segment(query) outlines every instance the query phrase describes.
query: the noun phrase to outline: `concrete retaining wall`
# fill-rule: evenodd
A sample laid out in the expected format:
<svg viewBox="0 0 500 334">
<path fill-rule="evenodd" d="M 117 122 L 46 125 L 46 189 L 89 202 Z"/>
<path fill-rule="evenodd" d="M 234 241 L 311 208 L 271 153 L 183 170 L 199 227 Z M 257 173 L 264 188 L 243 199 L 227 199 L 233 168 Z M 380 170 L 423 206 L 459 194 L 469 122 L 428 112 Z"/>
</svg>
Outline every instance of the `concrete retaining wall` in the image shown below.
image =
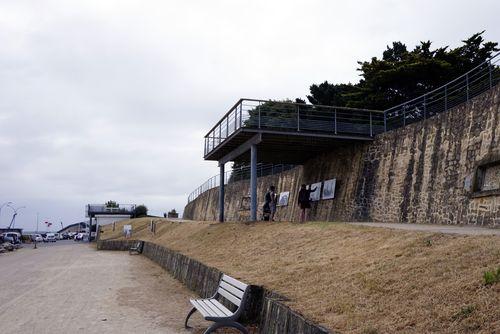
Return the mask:
<svg viewBox="0 0 500 334">
<path fill-rule="evenodd" d="M 299 314 L 288 307 L 282 302 L 285 298 L 273 292 L 254 285 L 250 285 L 249 299 L 244 312 L 240 320 L 244 323 L 251 324 L 258 323 L 261 334 L 326 334 L 330 331 L 312 323 Z M 190 289 L 202 297 L 209 297 L 213 295 L 218 285 L 222 272 L 217 269 L 190 258 L 180 253 L 150 242 L 145 241 L 142 254 L 162 267 Z M 126 251 L 138 241 L 136 240 L 101 240 L 97 244 L 98 250 L 115 250 Z"/>
</svg>

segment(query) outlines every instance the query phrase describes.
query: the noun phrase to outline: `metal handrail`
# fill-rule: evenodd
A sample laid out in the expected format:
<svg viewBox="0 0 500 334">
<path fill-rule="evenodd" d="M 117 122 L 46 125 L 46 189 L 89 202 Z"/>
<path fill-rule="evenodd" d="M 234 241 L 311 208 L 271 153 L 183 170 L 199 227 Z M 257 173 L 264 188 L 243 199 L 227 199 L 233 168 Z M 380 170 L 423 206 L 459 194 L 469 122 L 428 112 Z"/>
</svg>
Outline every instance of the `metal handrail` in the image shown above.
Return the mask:
<svg viewBox="0 0 500 334">
<path fill-rule="evenodd" d="M 500 52 L 498 52 L 490 58 L 484 62 L 478 65 L 461 76 L 458 77 L 435 89 L 425 93 L 425 94 L 404 102 L 398 105 L 392 107 L 383 111 L 384 113 L 388 111 L 402 106 L 412 102 L 421 98 L 426 95 L 428 95 L 435 92 L 440 90 L 449 85 L 459 80 L 464 78 L 469 74 L 473 72 L 482 66 L 491 62 L 495 58 L 500 56 Z M 493 62 L 495 63 L 499 60 L 498 59 Z"/>
<path fill-rule="evenodd" d="M 445 84 L 422 95 L 385 110 L 384 113 L 385 131 L 392 130 L 428 118 L 445 111 L 461 103 L 466 102 L 494 86 L 500 82 L 500 72 L 498 64 L 500 63 L 500 51 L 490 58 L 475 67 L 464 74 L 452 80 Z"/>
<path fill-rule="evenodd" d="M 291 169 L 295 167 L 295 165 L 275 164 L 257 164 L 257 176 L 259 177 L 278 174 Z M 192 201 L 205 192 L 211 189 L 218 187 L 220 184 L 220 175 L 214 175 L 193 191 L 192 191 L 188 197 L 188 203 Z M 240 168 L 234 169 L 230 171 L 225 172 L 224 179 L 224 184 L 227 184 L 243 180 L 250 179 L 250 166 L 245 166 Z"/>
<path fill-rule="evenodd" d="M 329 106 L 300 103 L 241 98 L 205 136 L 205 145 L 204 152 L 205 156 L 217 148 L 241 128 L 268 129 L 275 131 L 318 133 L 332 135 L 347 135 L 372 136 L 383 131 L 383 111 L 377 110 Z"/>
</svg>

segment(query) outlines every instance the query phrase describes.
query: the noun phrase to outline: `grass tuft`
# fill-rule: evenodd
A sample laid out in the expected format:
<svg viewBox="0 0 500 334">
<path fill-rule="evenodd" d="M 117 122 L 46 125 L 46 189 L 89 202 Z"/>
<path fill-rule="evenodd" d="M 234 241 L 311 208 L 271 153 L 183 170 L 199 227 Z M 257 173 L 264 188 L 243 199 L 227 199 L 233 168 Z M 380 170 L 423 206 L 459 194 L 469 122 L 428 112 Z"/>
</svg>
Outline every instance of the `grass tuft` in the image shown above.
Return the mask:
<svg viewBox="0 0 500 334">
<path fill-rule="evenodd" d="M 496 270 L 488 271 L 484 272 L 483 276 L 485 285 L 492 285 L 496 283 L 500 282 L 500 268 L 499 266 Z"/>
<path fill-rule="evenodd" d="M 457 313 L 452 316 L 452 321 L 455 321 L 463 319 L 468 317 L 475 311 L 476 307 L 473 305 L 469 305 L 462 307 Z"/>
</svg>

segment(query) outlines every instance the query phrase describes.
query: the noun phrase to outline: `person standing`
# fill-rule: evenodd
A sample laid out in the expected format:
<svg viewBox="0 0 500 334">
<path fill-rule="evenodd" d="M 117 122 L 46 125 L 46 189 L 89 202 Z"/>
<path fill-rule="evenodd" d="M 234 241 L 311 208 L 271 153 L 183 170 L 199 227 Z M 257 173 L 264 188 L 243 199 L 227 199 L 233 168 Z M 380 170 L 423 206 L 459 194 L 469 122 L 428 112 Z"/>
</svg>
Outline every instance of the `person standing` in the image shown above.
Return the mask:
<svg viewBox="0 0 500 334">
<path fill-rule="evenodd" d="M 307 220 L 307 210 L 311 208 L 311 204 L 310 195 L 312 192 L 316 191 L 316 188 L 312 189 L 307 189 L 305 184 L 302 184 L 298 196 L 298 204 L 301 210 L 300 222 L 303 223 Z"/>
<path fill-rule="evenodd" d="M 276 192 L 274 186 L 270 186 L 268 194 L 269 194 L 270 206 L 270 221 L 274 221 L 276 219 L 274 219 L 277 207 L 277 200 L 278 200 Z"/>
<path fill-rule="evenodd" d="M 274 212 L 276 211 L 274 186 L 270 186 L 268 190 L 265 195 L 265 198 L 263 208 L 263 220 L 267 221 L 272 220 L 273 220 Z M 274 209 L 273 206 L 273 202 L 274 204 Z"/>
</svg>

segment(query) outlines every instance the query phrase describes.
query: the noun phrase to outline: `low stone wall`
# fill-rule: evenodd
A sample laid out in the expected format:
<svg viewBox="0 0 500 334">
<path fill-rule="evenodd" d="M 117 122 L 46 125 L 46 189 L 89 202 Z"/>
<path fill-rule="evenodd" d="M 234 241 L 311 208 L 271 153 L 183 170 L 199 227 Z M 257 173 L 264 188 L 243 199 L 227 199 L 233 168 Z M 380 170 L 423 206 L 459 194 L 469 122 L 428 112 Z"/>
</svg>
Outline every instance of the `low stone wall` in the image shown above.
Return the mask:
<svg viewBox="0 0 500 334">
<path fill-rule="evenodd" d="M 285 298 L 273 292 L 256 285 L 250 285 L 249 298 L 240 321 L 249 324 L 259 324 L 260 333 L 287 334 L 325 334 L 330 332 L 326 329 L 316 325 L 306 319 L 298 313 L 292 310 L 283 303 Z M 211 267 L 177 252 L 145 240 L 142 255 L 157 263 L 190 289 L 204 298 L 212 296 L 217 288 L 222 272 L 216 268 Z M 97 250 L 114 250 L 127 251 L 138 240 L 100 240 L 97 244 Z"/>
</svg>

